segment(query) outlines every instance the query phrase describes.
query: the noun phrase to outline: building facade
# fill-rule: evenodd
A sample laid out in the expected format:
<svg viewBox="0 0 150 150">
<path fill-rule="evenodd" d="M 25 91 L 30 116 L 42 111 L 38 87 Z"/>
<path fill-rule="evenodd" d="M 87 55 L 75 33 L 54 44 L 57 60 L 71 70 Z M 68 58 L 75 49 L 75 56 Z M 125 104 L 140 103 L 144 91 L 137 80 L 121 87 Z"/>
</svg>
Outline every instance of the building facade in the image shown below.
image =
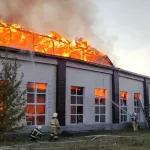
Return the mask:
<svg viewBox="0 0 150 150">
<path fill-rule="evenodd" d="M 80 60 L 73 59 L 36 53 L 32 54 L 29 52 L 25 52 L 7 48 L 9 52 L 9 58 L 12 59 L 14 54 L 17 58 L 21 65 L 19 73 L 23 72 L 24 76 L 23 80 L 22 87 L 27 89 L 27 101 L 26 106 L 27 110 L 25 124 L 26 124 L 25 131 L 28 131 L 36 125 L 42 125 L 44 131 L 49 131 L 50 121 L 54 112 L 58 113 L 61 126 L 63 130 L 75 131 L 103 129 L 116 129 L 125 128 L 131 120 L 129 115 L 135 112 L 138 114 L 138 118 L 141 123 L 145 123 L 144 115 L 137 101 L 141 101 L 143 108 L 149 107 L 150 79 L 149 77 L 129 72 L 118 68 L 93 64 L 93 63 L 84 62 Z M 1 57 L 5 58 L 6 48 L 0 48 Z"/>
</svg>

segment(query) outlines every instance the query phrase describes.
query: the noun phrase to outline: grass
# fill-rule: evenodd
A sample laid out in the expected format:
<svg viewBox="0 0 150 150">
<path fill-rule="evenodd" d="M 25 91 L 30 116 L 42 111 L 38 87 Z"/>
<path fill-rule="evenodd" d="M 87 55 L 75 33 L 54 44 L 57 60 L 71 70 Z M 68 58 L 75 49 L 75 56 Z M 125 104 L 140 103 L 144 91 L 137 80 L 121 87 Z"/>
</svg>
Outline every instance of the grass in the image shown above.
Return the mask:
<svg viewBox="0 0 150 150">
<path fill-rule="evenodd" d="M 10 146 L 9 149 L 13 148 L 17 150 L 17 149 L 28 150 L 150 150 L 150 130 L 146 129 L 141 129 L 138 133 L 134 132 L 130 129 L 126 130 L 116 131 L 93 131 L 86 133 L 82 133 L 74 134 L 73 136 L 69 137 L 60 137 L 59 142 L 53 143 L 55 142 L 48 142 L 48 136 L 46 135 L 43 136 L 41 141 L 38 143 L 30 142 L 27 136 L 18 135 L 18 136 L 11 137 L 7 137 L 4 141 L 0 141 L 0 149 L 5 146 Z M 110 136 L 105 136 L 97 138 L 93 140 L 90 140 L 94 138 L 92 137 L 86 137 L 84 136 L 89 136 L 92 135 L 112 135 Z M 121 137 L 116 137 L 118 136 L 123 136 Z M 7 149 L 6 147 L 4 148 Z"/>
</svg>

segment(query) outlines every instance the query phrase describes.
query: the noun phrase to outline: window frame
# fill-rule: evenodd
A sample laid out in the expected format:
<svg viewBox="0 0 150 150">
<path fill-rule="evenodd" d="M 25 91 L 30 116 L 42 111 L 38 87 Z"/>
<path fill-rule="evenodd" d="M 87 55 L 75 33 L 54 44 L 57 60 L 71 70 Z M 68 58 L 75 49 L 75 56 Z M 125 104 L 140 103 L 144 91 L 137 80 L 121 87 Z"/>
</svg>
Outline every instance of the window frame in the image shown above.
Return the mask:
<svg viewBox="0 0 150 150">
<path fill-rule="evenodd" d="M 35 87 L 34 86 L 34 90 L 33 92 L 29 92 L 27 90 L 26 94 L 26 107 L 27 109 L 27 105 L 34 106 L 35 108 L 34 107 L 35 114 L 28 114 L 26 111 L 26 117 L 25 121 L 26 120 L 26 125 L 28 126 L 32 126 L 30 127 L 38 125 L 37 124 L 36 117 L 39 116 L 45 116 L 45 119 L 44 124 L 41 125 L 43 126 L 47 124 L 47 119 L 48 103 L 48 84 L 47 82 L 37 81 L 28 81 L 26 85 L 26 91 L 27 89 L 28 82 L 29 83 L 34 83 Z M 46 91 L 45 93 L 37 92 L 37 84 L 41 84 L 39 83 L 44 84 L 46 84 Z M 45 105 L 45 114 L 37 114 L 36 111 L 36 106 L 40 106 L 38 105 Z M 38 94 L 42 94 L 45 95 L 45 103 L 37 103 L 37 96 Z M 34 96 L 34 103 L 29 103 L 27 102 L 27 98 L 28 94 L 33 94 Z M 31 122 L 29 121 L 27 121 L 27 116 L 34 116 L 34 124 L 31 123 L 31 125 L 28 125 L 27 122 Z"/>
<path fill-rule="evenodd" d="M 106 116 L 107 116 L 106 113 L 107 112 L 106 109 L 107 104 L 106 106 L 107 95 L 106 92 L 107 94 L 107 89 L 103 88 L 95 88 L 94 91 L 94 109 L 95 113 L 94 114 L 94 119 L 97 115 L 99 117 L 99 121 L 97 123 L 95 118 L 94 122 L 98 124 L 101 124 L 99 123 L 103 124 L 101 123 L 106 123 Z M 105 90 L 105 96 L 98 96 L 95 95 L 95 91 L 96 89 L 103 90 Z M 105 105 L 101 105 L 100 103 L 100 99 L 103 98 L 105 99 Z M 105 109 L 105 113 L 103 114 L 100 113 L 101 107 L 104 107 Z M 101 122 L 101 121 L 100 117 L 103 116 L 105 117 L 105 121 L 103 122 Z M 100 104 L 95 104 L 95 99 L 98 97 L 99 103 Z M 96 114 L 96 107 L 100 108 L 99 109 L 99 114 Z"/>
<path fill-rule="evenodd" d="M 79 86 L 71 85 L 69 89 L 70 91 L 70 124 L 83 124 L 84 122 L 84 105 L 85 101 L 84 103 L 85 97 L 85 87 L 81 86 Z M 78 114 L 77 112 L 77 108 L 78 106 L 82 106 L 83 108 L 83 113 L 82 114 Z M 82 96 L 83 98 L 83 103 L 82 104 L 78 104 L 77 101 L 77 97 L 79 96 Z M 78 95 L 77 92 L 77 88 L 82 88 L 83 90 L 83 95 Z M 71 107 L 74 106 L 76 107 L 76 114 L 72 114 L 71 111 Z M 76 88 L 76 94 L 72 94 L 71 92 L 71 88 L 74 87 Z M 76 122 L 74 123 L 71 122 L 71 116 L 75 116 L 76 118 Z M 75 97 L 76 98 L 75 102 L 76 100 L 76 103 L 74 104 L 71 103 L 71 97 Z M 77 116 L 82 116 L 83 119 L 81 120 L 83 121 L 78 123 L 78 121 Z"/>
<path fill-rule="evenodd" d="M 120 91 L 119 95 L 120 97 L 119 102 L 119 106 L 120 110 L 119 108 L 120 116 L 119 114 L 120 118 L 119 116 L 120 120 L 119 118 L 120 122 L 121 123 L 127 123 L 128 121 L 128 113 L 127 113 L 126 113 L 122 110 L 126 109 L 127 112 L 128 112 L 128 97 L 129 95 L 127 91 Z M 126 98 L 122 98 L 121 96 L 121 92 L 127 93 L 126 94 Z M 126 100 L 126 105 L 124 106 L 122 105 L 124 100 L 125 102 Z M 124 116 L 123 118 L 123 122 L 122 119 L 121 120 L 122 116 Z M 122 113 L 122 111 L 123 111 L 125 113 Z M 125 119 L 126 117 L 126 121 Z"/>
<path fill-rule="evenodd" d="M 141 93 L 134 93 L 134 111 L 137 115 L 138 117 L 139 122 L 141 119 L 141 112 L 140 108 L 141 109 L 139 105 L 138 107 L 138 101 L 141 101 L 141 99 L 142 98 L 137 98 L 136 100 L 135 95 L 135 94 L 139 94 L 140 96 L 141 97 Z M 139 112 L 140 110 L 139 114 L 138 111 L 136 113 L 135 109 L 136 110 L 138 110 L 139 108 Z M 136 104 L 136 105 L 135 106 L 135 104 Z"/>
</svg>

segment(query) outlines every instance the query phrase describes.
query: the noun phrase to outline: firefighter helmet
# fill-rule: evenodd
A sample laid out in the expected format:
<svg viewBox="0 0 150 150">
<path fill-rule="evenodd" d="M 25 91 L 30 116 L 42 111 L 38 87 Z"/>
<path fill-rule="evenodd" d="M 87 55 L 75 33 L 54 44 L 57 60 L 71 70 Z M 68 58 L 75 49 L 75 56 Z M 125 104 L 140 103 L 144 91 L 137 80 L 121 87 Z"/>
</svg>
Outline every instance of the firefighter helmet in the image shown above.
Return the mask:
<svg viewBox="0 0 150 150">
<path fill-rule="evenodd" d="M 54 113 L 53 116 L 54 117 L 56 118 L 58 115 L 57 113 Z"/>
<path fill-rule="evenodd" d="M 39 131 L 42 127 L 40 124 L 38 127 Z"/>
</svg>

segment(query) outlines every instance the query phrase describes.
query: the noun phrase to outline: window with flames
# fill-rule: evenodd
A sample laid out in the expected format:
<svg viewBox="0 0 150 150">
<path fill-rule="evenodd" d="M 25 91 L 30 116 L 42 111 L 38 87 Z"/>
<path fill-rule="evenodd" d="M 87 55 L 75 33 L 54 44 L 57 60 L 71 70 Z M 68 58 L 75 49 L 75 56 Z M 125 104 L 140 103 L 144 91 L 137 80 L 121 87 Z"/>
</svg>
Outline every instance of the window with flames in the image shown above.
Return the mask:
<svg viewBox="0 0 150 150">
<path fill-rule="evenodd" d="M 40 83 L 28 82 L 27 85 L 27 98 L 26 115 L 26 119 L 27 125 L 45 125 L 46 106 L 46 98 L 47 84 L 45 83 Z"/>
<path fill-rule="evenodd" d="M 84 89 L 83 87 L 71 86 L 71 104 L 70 109 L 71 113 L 70 122 L 73 124 L 83 123 L 83 113 L 84 115 L 83 111 L 84 107 L 83 109 L 84 103 L 83 105 L 84 101 L 83 103 L 84 99 Z"/>
<path fill-rule="evenodd" d="M 96 88 L 95 91 L 95 122 L 99 123 L 107 121 L 106 120 L 106 91 L 107 93 L 106 89 L 102 89 Z"/>
<path fill-rule="evenodd" d="M 127 122 L 127 110 L 128 112 L 127 107 L 128 93 L 124 91 L 121 91 L 120 94 L 120 121 L 123 122 Z"/>
<path fill-rule="evenodd" d="M 140 121 L 140 103 L 139 105 L 141 98 L 141 94 L 139 93 L 134 93 L 134 111 L 137 115 L 138 120 Z"/>
</svg>

